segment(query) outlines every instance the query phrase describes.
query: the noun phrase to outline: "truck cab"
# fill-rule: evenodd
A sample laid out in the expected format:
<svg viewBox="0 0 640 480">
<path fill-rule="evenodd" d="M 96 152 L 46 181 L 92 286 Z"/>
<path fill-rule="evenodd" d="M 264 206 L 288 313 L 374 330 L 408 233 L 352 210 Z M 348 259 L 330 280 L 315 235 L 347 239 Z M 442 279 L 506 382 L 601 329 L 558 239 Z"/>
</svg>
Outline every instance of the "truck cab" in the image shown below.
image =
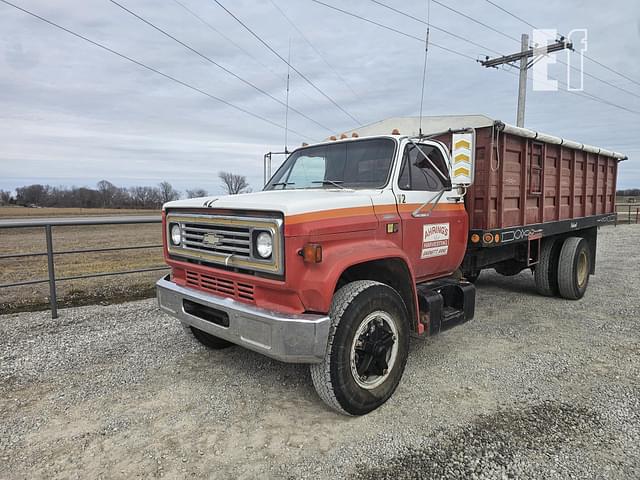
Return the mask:
<svg viewBox="0 0 640 480">
<path fill-rule="evenodd" d="M 345 136 L 294 150 L 260 192 L 229 196 L 218 196 L 170 202 L 163 207 L 164 257 L 172 272 L 156 284 L 160 308 L 179 319 L 188 332 L 213 349 L 237 344 L 281 361 L 310 364 L 313 383 L 320 397 L 334 410 L 349 415 L 362 415 L 378 407 L 390 397 L 400 381 L 407 357 L 410 336 L 424 337 L 473 318 L 475 291 L 473 285 L 463 279 L 460 270 L 467 247 L 469 224 L 463 195 L 473 181 L 473 130 L 455 132 L 452 149 L 433 139 L 393 133 L 366 137 Z"/>
</svg>

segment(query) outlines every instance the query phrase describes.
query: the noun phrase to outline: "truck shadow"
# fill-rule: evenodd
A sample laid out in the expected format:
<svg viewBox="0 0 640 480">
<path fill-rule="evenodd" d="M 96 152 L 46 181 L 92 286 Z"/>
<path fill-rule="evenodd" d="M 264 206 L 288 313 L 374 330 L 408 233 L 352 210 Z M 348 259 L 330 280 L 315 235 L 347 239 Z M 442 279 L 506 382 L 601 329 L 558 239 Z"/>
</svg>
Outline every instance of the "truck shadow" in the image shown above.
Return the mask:
<svg viewBox="0 0 640 480">
<path fill-rule="evenodd" d="M 474 284 L 478 290 L 493 290 L 497 291 L 498 289 L 516 293 L 520 295 L 535 296 L 540 296 L 536 291 L 534 279 L 531 270 L 526 270 L 516 275 L 510 276 L 504 276 L 496 272 L 492 269 L 488 269 L 483 271 Z"/>
</svg>

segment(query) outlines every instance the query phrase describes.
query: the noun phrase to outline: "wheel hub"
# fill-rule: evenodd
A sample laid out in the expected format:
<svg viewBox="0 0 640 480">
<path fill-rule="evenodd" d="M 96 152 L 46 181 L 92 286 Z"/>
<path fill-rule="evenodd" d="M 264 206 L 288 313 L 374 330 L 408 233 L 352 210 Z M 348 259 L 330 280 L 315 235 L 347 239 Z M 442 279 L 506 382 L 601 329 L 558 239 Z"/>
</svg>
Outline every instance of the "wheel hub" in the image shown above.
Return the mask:
<svg viewBox="0 0 640 480">
<path fill-rule="evenodd" d="M 386 312 L 378 311 L 370 314 L 362 321 L 355 335 L 351 350 L 351 369 L 354 379 L 359 386 L 366 389 L 373 389 L 385 381 L 393 367 L 397 354 L 398 346 L 397 339 L 398 333 L 395 319 Z"/>
<path fill-rule="evenodd" d="M 577 282 L 579 287 L 582 288 L 584 285 L 588 277 L 588 262 L 587 255 L 585 251 L 581 251 L 579 255 L 578 261 L 577 276 Z"/>
</svg>

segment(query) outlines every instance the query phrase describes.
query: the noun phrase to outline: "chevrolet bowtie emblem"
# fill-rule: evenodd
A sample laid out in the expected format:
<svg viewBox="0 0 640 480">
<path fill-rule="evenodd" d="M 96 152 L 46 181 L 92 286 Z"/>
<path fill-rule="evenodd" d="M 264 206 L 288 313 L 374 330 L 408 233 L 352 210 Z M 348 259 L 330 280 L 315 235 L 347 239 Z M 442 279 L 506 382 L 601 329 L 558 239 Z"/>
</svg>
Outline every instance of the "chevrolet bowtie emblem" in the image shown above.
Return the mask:
<svg viewBox="0 0 640 480">
<path fill-rule="evenodd" d="M 214 233 L 205 233 L 203 237 L 202 243 L 209 246 L 216 246 L 221 243 L 222 239 L 222 237 Z"/>
</svg>

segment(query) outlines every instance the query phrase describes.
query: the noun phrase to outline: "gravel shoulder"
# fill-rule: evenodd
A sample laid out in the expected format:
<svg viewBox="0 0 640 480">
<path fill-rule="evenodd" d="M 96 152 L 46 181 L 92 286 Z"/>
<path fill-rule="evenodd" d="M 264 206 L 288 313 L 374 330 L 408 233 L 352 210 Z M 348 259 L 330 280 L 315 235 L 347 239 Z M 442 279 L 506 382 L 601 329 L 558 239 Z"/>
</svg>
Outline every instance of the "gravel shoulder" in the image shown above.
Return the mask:
<svg viewBox="0 0 640 480">
<path fill-rule="evenodd" d="M 633 225 L 603 228 L 599 236 L 597 274 L 592 277 L 586 296 L 577 302 L 539 297 L 533 291 L 533 278 L 529 271 L 510 278 L 484 271 L 478 282 L 476 320 L 426 341 L 413 341 L 403 381 L 389 403 L 365 417 L 349 418 L 330 412 L 317 397 L 306 366 L 282 364 L 237 347 L 215 352 L 202 347 L 171 318 L 161 313 L 153 300 L 61 310 L 60 318 L 52 321 L 47 312 L 0 315 L 0 479 L 41 478 L 359 478 L 640 478 L 640 228 Z"/>
</svg>

